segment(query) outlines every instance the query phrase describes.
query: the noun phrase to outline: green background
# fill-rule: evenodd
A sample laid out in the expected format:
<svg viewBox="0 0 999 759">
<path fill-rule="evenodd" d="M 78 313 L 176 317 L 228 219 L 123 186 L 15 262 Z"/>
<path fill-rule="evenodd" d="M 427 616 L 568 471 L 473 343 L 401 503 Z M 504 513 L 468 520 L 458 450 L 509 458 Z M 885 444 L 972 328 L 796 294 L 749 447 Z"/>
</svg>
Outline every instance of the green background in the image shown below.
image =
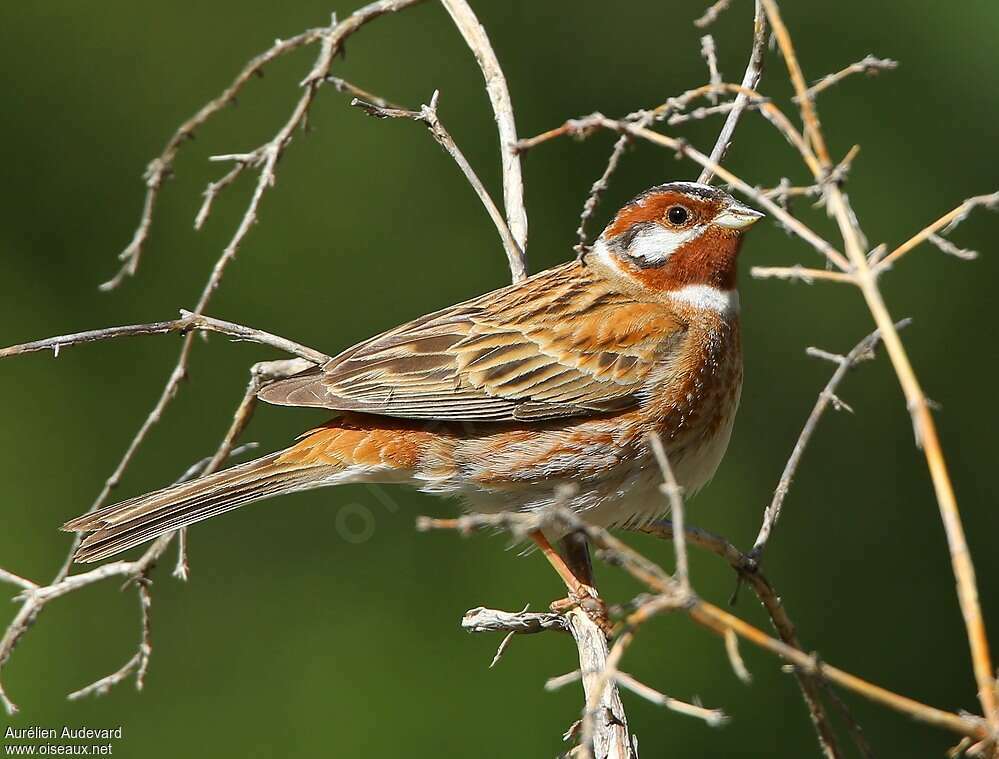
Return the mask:
<svg viewBox="0 0 999 759">
<path fill-rule="evenodd" d="M 558 581 L 537 555 L 519 558 L 502 536 L 415 533 L 416 514 L 454 515 L 454 504 L 392 488 L 390 506 L 361 486 L 286 497 L 200 526 L 191 533 L 192 578 L 187 585 L 170 578 L 173 551 L 154 575 L 153 655 L 144 693 L 125 683 L 106 696 L 69 704 L 64 695 L 117 668 L 133 651 L 139 627 L 134 596 L 107 582 L 50 605 L 3 671 L 5 685 L 22 710 L 14 725 L 125 727 L 115 756 L 554 756 L 581 703 L 577 687 L 546 694 L 543 681 L 576 667 L 573 646 L 556 634 L 517 639 L 496 669 L 486 669 L 499 638 L 462 634 L 457 620 L 471 606 L 541 609 L 559 593 Z M 199 2 L 6 3 L 0 14 L 0 220 L 0 344 L 103 326 L 163 319 L 192 304 L 250 196 L 248 178 L 221 199 L 204 232 L 191 230 L 201 188 L 222 169 L 206 156 L 251 149 L 274 133 L 289 113 L 315 49 L 279 62 L 185 147 L 159 205 L 139 276 L 111 295 L 97 292 L 134 229 L 142 198 L 141 171 L 179 122 L 222 88 L 251 55 L 329 17 L 329 3 Z M 254 227 L 208 311 L 333 352 L 399 322 L 506 283 L 509 274 L 492 225 L 453 165 L 418 124 L 370 120 L 329 87 L 319 94 L 308 135 L 296 135 Z M 769 552 L 766 566 L 805 642 L 826 660 L 906 695 L 949 710 L 978 708 L 941 522 L 894 373 L 883 356 L 850 376 L 840 393 L 857 414 L 829 413 L 803 462 Z M 815 78 L 873 52 L 902 60 L 900 68 L 873 81 L 856 76 L 819 100 L 833 155 L 863 145 L 848 187 L 871 241 L 897 243 L 968 195 L 999 190 L 997 4 L 839 1 L 784 4 L 808 77 Z M 69 543 L 56 526 L 87 508 L 158 394 L 180 347 L 176 335 L 123 341 L 7 360 L 0 369 L 2 477 L 0 566 L 40 581 L 54 573 Z M 873 327 L 859 295 L 844 286 L 750 280 L 750 264 L 821 264 L 817 256 L 767 222 L 752 233 L 741 262 L 747 382 L 730 452 L 712 484 L 692 502 L 688 519 L 748 547 L 798 431 L 832 367 L 804 354 L 807 344 L 844 352 Z M 958 244 L 985 252 L 969 264 L 924 247 L 912 253 L 883 282 L 893 315 L 916 318 L 903 337 L 937 413 L 976 566 L 985 615 L 999 649 L 999 517 L 995 494 L 996 351 L 992 324 L 999 217 L 980 211 L 953 235 Z M 474 2 L 508 75 L 522 136 L 596 109 L 617 116 L 705 81 L 694 20 L 705 2 Z M 625 659 L 624 668 L 664 692 L 725 709 L 734 719 L 720 731 L 625 696 L 643 756 L 814 756 L 818 751 L 794 681 L 769 654 L 742 647 L 755 680 L 748 688 L 733 677 L 718 639 L 676 615 L 649 624 Z M 432 2 L 377 22 L 352 39 L 334 72 L 397 101 L 415 105 L 441 89 L 440 115 L 498 198 L 497 141 L 478 69 L 443 10 Z M 242 392 L 251 362 L 277 357 L 271 349 L 214 338 L 196 345 L 188 381 L 121 484 L 121 498 L 160 486 L 214 449 Z M 604 133 L 582 143 L 565 140 L 534 150 L 525 161 L 532 271 L 567 260 L 585 193 L 602 169 L 613 138 Z M 846 695 L 879 757 L 940 756 L 957 738 Z M 756 184 L 806 179 L 782 139 L 751 114 L 727 163 Z M 624 199 L 649 185 L 698 173 L 664 151 L 642 144 L 628 154 L 598 215 L 596 229 Z M 739 2 L 713 28 L 726 78 L 740 78 L 749 41 L 749 2 Z M 262 408 L 247 436 L 269 451 L 325 417 L 319 412 Z M 733 587 L 732 573 L 713 555 L 693 554 L 696 590 L 723 606 Z M 783 64 L 773 53 L 763 89 L 789 108 Z M 601 567 L 601 586 L 613 601 L 637 590 L 615 570 Z M 707 149 L 720 121 L 675 131 Z M 767 629 L 759 604 L 744 591 L 735 612 Z M 824 212 L 799 203 L 798 211 L 816 230 L 834 234 Z M 655 540 L 632 540 L 668 567 L 672 550 Z M 350 504 L 354 520 L 337 525 L 336 510 Z"/>
</svg>

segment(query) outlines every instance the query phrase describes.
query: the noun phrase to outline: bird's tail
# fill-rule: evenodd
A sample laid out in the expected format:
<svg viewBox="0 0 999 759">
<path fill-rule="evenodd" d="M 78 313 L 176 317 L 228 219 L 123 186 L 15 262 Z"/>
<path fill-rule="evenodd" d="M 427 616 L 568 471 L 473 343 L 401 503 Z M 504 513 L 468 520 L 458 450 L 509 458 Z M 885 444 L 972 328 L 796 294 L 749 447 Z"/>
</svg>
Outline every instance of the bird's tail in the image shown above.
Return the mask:
<svg viewBox="0 0 999 759">
<path fill-rule="evenodd" d="M 82 541 L 74 557 L 75 561 L 88 563 L 98 561 L 167 533 L 264 498 L 323 485 L 338 468 L 328 463 L 321 464 L 285 463 L 280 460 L 284 452 L 279 452 L 187 482 L 178 484 L 79 516 L 63 525 L 62 530 L 89 533 Z"/>
</svg>

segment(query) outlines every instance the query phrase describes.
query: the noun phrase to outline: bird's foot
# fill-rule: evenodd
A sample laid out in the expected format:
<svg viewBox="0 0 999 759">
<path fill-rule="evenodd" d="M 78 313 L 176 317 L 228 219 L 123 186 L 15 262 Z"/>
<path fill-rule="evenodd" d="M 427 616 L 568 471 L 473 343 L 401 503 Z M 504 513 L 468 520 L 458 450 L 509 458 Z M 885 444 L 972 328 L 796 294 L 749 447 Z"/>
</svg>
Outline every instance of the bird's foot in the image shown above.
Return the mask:
<svg viewBox="0 0 999 759">
<path fill-rule="evenodd" d="M 579 608 L 584 611 L 591 620 L 609 637 L 611 633 L 613 626 L 608 615 L 607 607 L 595 588 L 580 583 L 570 590 L 567 597 L 554 601 L 550 604 L 550 608 L 553 612 L 562 614 L 574 608 Z"/>
</svg>

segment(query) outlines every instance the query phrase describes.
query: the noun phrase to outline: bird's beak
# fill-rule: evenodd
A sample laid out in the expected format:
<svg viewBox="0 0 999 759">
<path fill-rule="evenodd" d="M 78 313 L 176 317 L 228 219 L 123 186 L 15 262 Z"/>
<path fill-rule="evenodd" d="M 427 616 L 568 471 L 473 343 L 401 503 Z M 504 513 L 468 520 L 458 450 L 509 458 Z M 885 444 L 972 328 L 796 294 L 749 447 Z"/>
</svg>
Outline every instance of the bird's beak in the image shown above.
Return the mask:
<svg viewBox="0 0 999 759">
<path fill-rule="evenodd" d="M 717 226 L 733 230 L 744 230 L 766 215 L 758 211 L 749 207 L 736 202 L 731 204 L 715 217 L 712 223 Z"/>
</svg>

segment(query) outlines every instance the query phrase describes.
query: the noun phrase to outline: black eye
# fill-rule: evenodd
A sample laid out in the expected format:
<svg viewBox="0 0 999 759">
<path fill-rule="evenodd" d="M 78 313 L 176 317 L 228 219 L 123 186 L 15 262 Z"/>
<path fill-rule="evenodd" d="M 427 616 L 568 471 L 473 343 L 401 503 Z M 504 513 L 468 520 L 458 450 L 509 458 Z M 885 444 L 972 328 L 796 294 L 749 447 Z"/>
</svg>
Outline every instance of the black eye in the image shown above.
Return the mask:
<svg viewBox="0 0 999 759">
<path fill-rule="evenodd" d="M 685 223 L 689 218 L 689 212 L 684 206 L 673 206 L 667 210 L 667 218 L 670 223 L 675 226 L 679 226 Z"/>
</svg>

